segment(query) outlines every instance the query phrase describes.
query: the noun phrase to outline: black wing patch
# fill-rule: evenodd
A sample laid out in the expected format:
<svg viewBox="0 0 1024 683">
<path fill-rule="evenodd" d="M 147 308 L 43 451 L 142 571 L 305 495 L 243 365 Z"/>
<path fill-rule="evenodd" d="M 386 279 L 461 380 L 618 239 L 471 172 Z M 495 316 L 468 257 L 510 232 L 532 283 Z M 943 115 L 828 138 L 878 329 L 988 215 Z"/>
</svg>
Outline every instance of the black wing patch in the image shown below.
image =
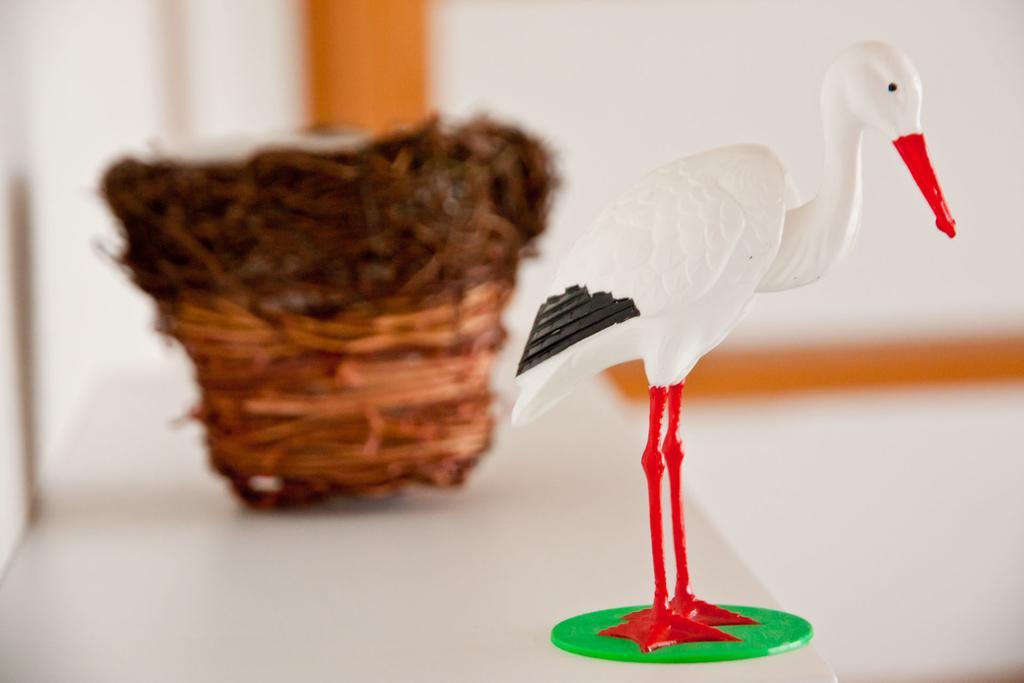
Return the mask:
<svg viewBox="0 0 1024 683">
<path fill-rule="evenodd" d="M 554 356 L 572 345 L 613 325 L 641 315 L 631 298 L 614 299 L 610 292 L 598 292 L 591 295 L 586 286 L 572 285 L 563 294 L 551 296 L 540 306 L 518 367 L 517 376 L 545 360 Z"/>
</svg>

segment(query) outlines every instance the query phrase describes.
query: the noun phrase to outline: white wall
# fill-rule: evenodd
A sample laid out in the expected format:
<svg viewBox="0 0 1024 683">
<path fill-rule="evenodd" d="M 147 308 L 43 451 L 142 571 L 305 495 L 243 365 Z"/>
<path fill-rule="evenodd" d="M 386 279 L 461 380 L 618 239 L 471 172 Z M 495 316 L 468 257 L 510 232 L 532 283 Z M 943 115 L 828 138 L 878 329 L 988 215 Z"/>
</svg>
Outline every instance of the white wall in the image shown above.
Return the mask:
<svg viewBox="0 0 1024 683">
<path fill-rule="evenodd" d="M 105 165 L 126 151 L 147 151 L 154 146 L 175 145 L 189 138 L 292 128 L 302 122 L 300 17 L 289 0 L 214 0 L 63 0 L 30 4 L 26 68 L 30 87 L 28 144 L 36 305 L 34 333 L 39 450 L 45 467 L 98 378 L 137 367 L 175 361 L 177 354 L 155 337 L 151 305 L 101 253 L 99 245 L 115 245 L 113 222 L 96 189 Z"/>
<path fill-rule="evenodd" d="M 180 102 L 186 109 L 183 132 L 186 138 L 197 140 L 289 130 L 304 123 L 305 80 L 299 5 L 288 0 L 180 0 L 176 6 L 180 8 L 182 84 Z M 174 7 L 176 0 L 164 0 Z"/>
<path fill-rule="evenodd" d="M 28 514 L 28 463 L 23 431 L 22 379 L 20 337 L 18 325 L 26 309 L 24 298 L 24 266 L 16 262 L 24 236 L 23 211 L 24 151 L 21 137 L 24 133 L 23 76 L 19 66 L 23 54 L 20 30 L 22 26 L 24 3 L 0 3 L 0 578 L 21 534 Z"/>
<path fill-rule="evenodd" d="M 123 0 L 69 1 L 32 3 L 29 11 L 27 68 L 29 125 L 27 140 L 30 176 L 35 317 L 33 335 L 39 445 L 44 460 L 52 450 L 96 377 L 115 368 L 157 361 L 164 355 L 151 331 L 152 313 L 143 297 L 126 286 L 125 277 L 101 254 L 100 245 L 113 245 L 111 223 L 97 190 L 104 165 L 118 152 L 160 134 L 164 127 L 157 3 Z"/>
<path fill-rule="evenodd" d="M 1018 206 L 1024 179 L 1024 59 L 1024 4 L 1017 2 L 892 2 L 888 0 L 756 2 L 721 2 L 448 0 L 438 5 L 434 25 L 434 94 L 441 109 L 458 115 L 485 109 L 517 120 L 552 141 L 566 180 L 541 261 L 528 269 L 511 319 L 521 334 L 559 256 L 606 202 L 641 174 L 667 160 L 718 145 L 747 141 L 765 142 L 781 154 L 806 198 L 817 188 L 821 150 L 818 101 L 820 78 L 836 51 L 863 39 L 882 39 L 903 47 L 917 63 L 926 86 L 923 118 L 937 170 L 958 223 L 959 236 L 951 242 L 936 230 L 928 209 L 890 143 L 874 135 L 866 140 L 864 228 L 855 251 L 841 269 L 814 287 L 761 298 L 749 319 L 734 333 L 730 343 L 743 344 L 822 338 L 836 339 L 890 337 L 908 333 L 1024 328 L 1024 217 Z"/>
</svg>

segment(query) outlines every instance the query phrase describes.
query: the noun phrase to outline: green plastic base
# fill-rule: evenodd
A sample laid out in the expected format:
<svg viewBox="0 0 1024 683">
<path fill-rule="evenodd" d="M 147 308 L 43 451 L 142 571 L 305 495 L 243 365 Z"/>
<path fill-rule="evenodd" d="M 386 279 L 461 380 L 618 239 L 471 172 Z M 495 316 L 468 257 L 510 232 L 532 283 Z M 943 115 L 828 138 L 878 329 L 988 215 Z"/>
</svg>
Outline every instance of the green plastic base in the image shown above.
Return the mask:
<svg viewBox="0 0 1024 683">
<path fill-rule="evenodd" d="M 811 624 L 803 618 L 784 612 L 769 609 L 743 606 L 720 605 L 726 609 L 759 621 L 758 625 L 722 626 L 716 627 L 741 639 L 740 641 L 687 643 L 660 648 L 649 653 L 642 653 L 637 644 L 627 639 L 597 635 L 602 630 L 619 623 L 626 614 L 650 607 L 643 605 L 610 609 L 583 614 L 566 620 L 555 626 L 551 634 L 552 643 L 561 649 L 578 655 L 618 661 L 657 663 L 682 663 L 711 662 L 763 657 L 799 648 L 810 642 L 813 632 Z"/>
</svg>

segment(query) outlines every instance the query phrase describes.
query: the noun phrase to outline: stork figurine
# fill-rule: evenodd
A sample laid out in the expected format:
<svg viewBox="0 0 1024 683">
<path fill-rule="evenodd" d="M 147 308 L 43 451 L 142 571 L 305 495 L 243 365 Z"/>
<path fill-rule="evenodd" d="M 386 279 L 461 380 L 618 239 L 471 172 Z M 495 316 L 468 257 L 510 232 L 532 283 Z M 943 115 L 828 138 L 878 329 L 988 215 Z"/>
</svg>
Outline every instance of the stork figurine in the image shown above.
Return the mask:
<svg viewBox="0 0 1024 683">
<path fill-rule="evenodd" d="M 642 359 L 649 385 L 649 433 L 641 461 L 647 479 L 654 572 L 653 606 L 629 614 L 600 634 L 634 641 L 642 654 L 680 643 L 741 640 L 717 626 L 758 624 L 757 620 L 697 599 L 689 586 L 681 493 L 682 444 L 678 424 L 684 383 L 693 366 L 733 330 L 759 293 L 785 290 L 813 283 L 834 268 L 848 252 L 861 222 L 861 144 L 864 130 L 875 129 L 892 140 L 935 215 L 937 228 L 952 238 L 956 229 L 930 162 L 920 124 L 922 89 L 917 70 L 904 52 L 881 42 L 854 44 L 838 56 L 825 75 L 821 98 L 824 133 L 824 175 L 817 196 L 799 206 L 788 174 L 773 151 L 759 145 L 738 145 L 707 151 L 671 163 L 648 174 L 606 208 L 576 242 L 558 270 L 546 301 L 540 306 L 518 368 L 519 396 L 511 415 L 515 424 L 527 423 L 562 399 L 581 381 L 610 366 L 633 359 Z M 663 551 L 661 481 L 667 467 L 676 569 L 674 595 L 669 598 Z"/>
</svg>

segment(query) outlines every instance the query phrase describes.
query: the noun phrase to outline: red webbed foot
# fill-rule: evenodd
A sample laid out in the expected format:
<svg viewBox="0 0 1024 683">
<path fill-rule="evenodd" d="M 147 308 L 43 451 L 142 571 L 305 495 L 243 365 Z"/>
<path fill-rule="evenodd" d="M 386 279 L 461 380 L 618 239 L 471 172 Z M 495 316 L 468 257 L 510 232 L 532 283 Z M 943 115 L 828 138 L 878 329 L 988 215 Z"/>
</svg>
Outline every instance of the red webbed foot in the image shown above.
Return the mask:
<svg viewBox="0 0 1024 683">
<path fill-rule="evenodd" d="M 626 615 L 622 623 L 601 631 L 599 635 L 629 639 L 638 644 L 642 652 L 650 652 L 659 648 L 689 642 L 735 641 L 739 639 L 720 630 L 666 610 L 657 610 L 649 608 Z"/>
<path fill-rule="evenodd" d="M 670 602 L 670 607 L 674 613 L 690 620 L 710 626 L 735 625 L 757 625 L 757 621 L 691 596 L 677 596 Z"/>
</svg>

